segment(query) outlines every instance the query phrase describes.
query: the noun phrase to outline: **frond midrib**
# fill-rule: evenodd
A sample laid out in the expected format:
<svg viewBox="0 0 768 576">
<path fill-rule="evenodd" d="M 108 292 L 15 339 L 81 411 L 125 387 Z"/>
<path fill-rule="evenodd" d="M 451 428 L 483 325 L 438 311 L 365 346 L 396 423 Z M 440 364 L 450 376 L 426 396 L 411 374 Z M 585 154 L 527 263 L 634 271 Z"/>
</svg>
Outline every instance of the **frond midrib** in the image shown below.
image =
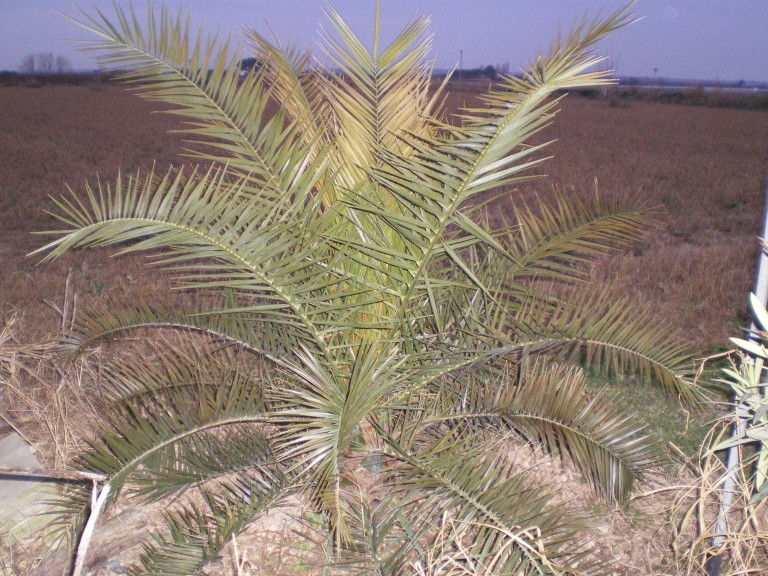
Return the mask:
<svg viewBox="0 0 768 576">
<path fill-rule="evenodd" d="M 574 342 L 579 342 L 604 348 L 608 348 L 622 352 L 631 358 L 641 360 L 645 362 L 659 373 L 666 374 L 671 377 L 673 381 L 678 383 L 677 387 L 670 385 L 662 380 L 661 384 L 665 387 L 669 387 L 676 391 L 687 400 L 685 401 L 694 402 L 698 396 L 698 391 L 691 382 L 686 379 L 684 375 L 675 373 L 673 369 L 654 357 L 647 354 L 623 345 L 613 342 L 591 338 L 580 338 L 576 337 L 570 339 Z"/>
<path fill-rule="evenodd" d="M 193 436 L 199 433 L 225 426 L 244 423 L 269 423 L 269 417 L 263 414 L 255 415 L 241 414 L 243 415 L 230 416 L 213 420 L 197 426 L 187 428 L 182 431 L 177 433 L 154 444 L 150 447 L 142 451 L 140 455 L 134 457 L 124 463 L 120 462 L 120 470 L 110 477 L 108 484 L 114 485 L 116 480 L 120 480 L 119 484 L 122 485 L 127 476 L 147 458 L 153 454 L 190 436 Z"/>
<path fill-rule="evenodd" d="M 516 411 L 512 413 L 506 413 L 502 410 L 496 411 L 482 411 L 462 412 L 436 418 L 425 418 L 425 425 L 439 424 L 465 418 L 474 419 L 495 419 L 504 420 L 525 419 L 539 421 L 564 430 L 587 441 L 591 444 L 598 446 L 627 469 L 637 473 L 635 467 L 616 450 L 602 440 L 560 419 L 546 417 L 527 410 Z"/>
<path fill-rule="evenodd" d="M 253 343 L 234 337 L 225 331 L 189 323 L 160 320 L 156 321 L 138 322 L 101 331 L 95 336 L 88 335 L 87 339 L 71 336 L 65 339 L 65 343 L 73 343 L 78 348 L 87 346 L 87 342 L 108 339 L 112 336 L 122 332 L 145 329 L 159 329 L 166 328 L 193 331 L 227 340 L 231 344 L 240 346 L 273 362 L 278 365 L 284 365 L 283 359 L 273 355 L 267 350 L 255 347 Z"/>
</svg>

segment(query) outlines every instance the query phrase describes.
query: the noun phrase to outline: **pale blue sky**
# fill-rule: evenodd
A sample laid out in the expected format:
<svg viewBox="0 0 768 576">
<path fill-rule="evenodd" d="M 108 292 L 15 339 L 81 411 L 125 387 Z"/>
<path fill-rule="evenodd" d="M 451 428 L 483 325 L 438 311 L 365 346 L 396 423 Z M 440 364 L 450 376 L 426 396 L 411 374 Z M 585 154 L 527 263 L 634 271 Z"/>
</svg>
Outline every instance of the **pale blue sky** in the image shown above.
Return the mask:
<svg viewBox="0 0 768 576">
<path fill-rule="evenodd" d="M 638 0 L 634 10 L 643 20 L 614 34 L 601 50 L 621 75 L 652 76 L 656 67 L 659 76 L 692 79 L 732 81 L 739 80 L 768 81 L 768 0 Z M 585 14 L 613 11 L 623 4 L 623 0 L 383 0 L 384 29 L 391 31 L 402 28 L 414 15 L 427 14 L 432 16 L 433 50 L 437 68 L 447 68 L 457 64 L 462 50 L 464 68 L 509 62 L 512 71 L 518 69 L 553 39 L 559 25 L 567 26 Z M 94 5 L 110 14 L 113 0 L 62 1 L 58 0 L 0 0 L 0 70 L 18 70 L 23 56 L 39 52 L 65 55 L 76 69 L 91 69 L 97 65 L 90 56 L 74 49 L 69 41 L 89 39 L 88 34 L 58 14 L 77 14 L 77 6 L 90 10 Z M 318 28 L 324 21 L 324 0 L 165 0 L 170 7 L 182 5 L 191 11 L 193 22 L 202 22 L 208 30 L 238 33 L 241 25 L 247 24 L 265 32 L 265 18 L 283 41 L 306 46 L 317 37 Z M 333 4 L 362 35 L 371 29 L 374 0 L 332 0 Z M 144 13 L 147 0 L 132 0 L 138 13 Z"/>
</svg>

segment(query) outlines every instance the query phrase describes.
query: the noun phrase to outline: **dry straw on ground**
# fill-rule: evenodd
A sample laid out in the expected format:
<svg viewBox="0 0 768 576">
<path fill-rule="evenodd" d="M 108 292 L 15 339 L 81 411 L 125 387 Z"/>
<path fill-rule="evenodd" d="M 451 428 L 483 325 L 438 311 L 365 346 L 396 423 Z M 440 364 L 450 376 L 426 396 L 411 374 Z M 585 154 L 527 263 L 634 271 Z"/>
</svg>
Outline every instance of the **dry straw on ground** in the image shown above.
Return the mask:
<svg viewBox="0 0 768 576">
<path fill-rule="evenodd" d="M 713 555 L 723 557 L 720 575 L 763 574 L 768 573 L 768 498 L 755 503 L 749 503 L 754 487 L 749 477 L 751 473 L 749 464 L 728 471 L 719 455 L 704 452 L 696 464 L 696 480 L 677 494 L 672 509 L 673 517 L 680 518 L 675 531 L 673 546 L 675 560 L 674 573 L 683 576 L 692 576 L 706 573 L 707 562 Z M 729 474 L 735 479 L 731 493 L 733 498 L 724 532 L 718 526 L 718 516 L 721 512 L 725 478 Z M 713 443 L 720 441 L 728 434 L 729 423 L 725 421 L 712 430 Z"/>
</svg>

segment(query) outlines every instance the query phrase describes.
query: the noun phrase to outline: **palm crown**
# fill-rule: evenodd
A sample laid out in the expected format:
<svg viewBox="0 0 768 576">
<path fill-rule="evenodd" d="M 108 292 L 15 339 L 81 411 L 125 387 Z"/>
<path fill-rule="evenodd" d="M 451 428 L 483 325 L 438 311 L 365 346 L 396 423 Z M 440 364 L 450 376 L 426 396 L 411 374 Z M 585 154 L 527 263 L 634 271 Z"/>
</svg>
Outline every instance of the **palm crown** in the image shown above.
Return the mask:
<svg viewBox="0 0 768 576">
<path fill-rule="evenodd" d="M 577 523 L 545 490 L 536 489 L 499 453 L 506 442 L 534 442 L 573 461 L 601 496 L 621 502 L 627 497 L 633 479 L 659 460 L 655 445 L 602 395 L 588 392 L 581 371 L 555 362 L 558 354 L 575 353 L 599 366 L 637 369 L 689 403 L 699 394 L 686 374 L 690 358 L 684 348 L 625 305 L 584 289 L 579 297 L 556 298 L 539 281 L 584 282 L 584 263 L 635 240 L 652 225 L 648 210 L 603 199 L 589 205 L 560 196 L 553 205 L 517 206 L 506 228 L 491 228 L 483 217 L 489 190 L 513 195 L 510 185 L 528 176 L 543 146 L 527 142 L 551 121 L 562 90 L 608 82 L 591 51 L 601 37 L 630 21 L 628 9 L 576 26 L 520 77 L 507 76 L 474 107 L 450 123 L 441 110 L 443 87 L 432 87 L 426 17 L 413 21 L 387 46 L 380 46 L 378 6 L 370 51 L 332 8 L 323 50 L 329 66 L 311 66 L 308 54 L 278 46 L 251 29 L 246 34 L 258 64 L 243 77 L 229 45 L 191 36 L 188 23 L 164 10 L 141 27 L 134 14 L 118 10 L 116 24 L 99 14 L 79 22 L 103 40 L 93 44 L 148 99 L 171 103 L 182 120 L 196 167 L 137 174 L 57 200 L 59 219 L 67 225 L 42 251 L 51 259 L 74 247 L 119 244 L 121 252 L 148 251 L 196 301 L 187 307 L 158 302 L 85 312 L 63 343 L 72 354 L 133 328 L 177 329 L 194 341 L 191 352 L 167 351 L 109 365 L 102 384 L 111 394 L 107 426 L 77 464 L 106 475 L 112 502 L 128 484 L 149 499 L 197 490 L 205 501 L 167 514 L 171 532 L 156 534 L 141 562 L 146 573 L 194 574 L 252 519 L 293 493 L 302 492 L 327 520 L 336 556 L 363 573 L 397 573 L 419 561 L 447 516 L 463 527 L 461 545 L 498 573 L 555 573 L 579 554 L 567 536 Z M 213 351 L 200 349 L 200 334 L 218 345 Z M 173 550 L 193 551 L 182 560 Z"/>
</svg>

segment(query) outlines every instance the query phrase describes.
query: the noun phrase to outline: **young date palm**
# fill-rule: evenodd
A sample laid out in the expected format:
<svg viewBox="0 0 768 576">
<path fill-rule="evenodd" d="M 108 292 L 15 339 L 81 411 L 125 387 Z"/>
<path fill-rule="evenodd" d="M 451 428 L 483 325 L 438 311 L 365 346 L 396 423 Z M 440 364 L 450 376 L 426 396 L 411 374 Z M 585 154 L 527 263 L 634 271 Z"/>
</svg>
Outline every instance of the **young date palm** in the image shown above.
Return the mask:
<svg viewBox="0 0 768 576">
<path fill-rule="evenodd" d="M 551 120 L 562 90 L 607 83 L 590 50 L 607 34 L 630 21 L 628 9 L 577 26 L 520 77 L 506 77 L 483 98 L 483 107 L 464 110 L 454 123 L 445 120 L 441 89 L 432 89 L 426 18 L 413 21 L 387 46 L 382 46 L 378 5 L 370 51 L 331 7 L 323 51 L 329 66 L 311 66 L 308 55 L 275 45 L 251 29 L 246 33 L 258 65 L 242 76 L 229 44 L 193 37 L 185 20 L 162 10 L 141 26 L 134 14 L 118 9 L 114 24 L 100 13 L 79 22 L 102 39 L 93 45 L 148 99 L 169 103 L 183 120 L 195 166 L 140 173 L 57 200 L 58 216 L 66 226 L 42 251 L 49 260 L 75 247 L 119 244 L 121 252 L 148 251 L 196 303 L 185 307 L 163 301 L 85 312 L 63 343 L 71 355 L 133 329 L 174 329 L 189 337 L 193 351 L 162 351 L 107 366 L 102 384 L 110 401 L 103 432 L 76 465 L 104 475 L 107 505 L 122 497 L 127 488 L 146 500 L 176 495 L 176 507 L 167 513 L 168 532 L 155 533 L 134 571 L 152 574 L 198 574 L 223 546 L 260 514 L 299 493 L 325 518 L 333 550 L 328 569 L 366 574 L 425 573 L 441 564 L 495 574 L 572 573 L 580 554 L 577 517 L 513 466 L 508 447 L 533 442 L 573 462 L 600 496 L 622 502 L 635 478 L 658 460 L 655 444 L 605 397 L 587 391 L 581 370 L 555 362 L 559 354 L 577 354 L 599 366 L 638 370 L 687 402 L 696 401 L 685 350 L 626 304 L 586 290 L 564 300 L 541 289 L 542 281 L 584 282 L 584 263 L 635 240 L 652 225 L 647 210 L 599 198 L 590 206 L 561 196 L 553 205 L 517 206 L 506 228 L 492 229 L 482 216 L 489 190 L 511 195 L 511 185 L 527 176 L 543 146 L 526 143 Z M 201 336 L 217 344 L 213 352 L 200 345 Z M 74 499 L 67 506 L 84 515 Z"/>
</svg>

